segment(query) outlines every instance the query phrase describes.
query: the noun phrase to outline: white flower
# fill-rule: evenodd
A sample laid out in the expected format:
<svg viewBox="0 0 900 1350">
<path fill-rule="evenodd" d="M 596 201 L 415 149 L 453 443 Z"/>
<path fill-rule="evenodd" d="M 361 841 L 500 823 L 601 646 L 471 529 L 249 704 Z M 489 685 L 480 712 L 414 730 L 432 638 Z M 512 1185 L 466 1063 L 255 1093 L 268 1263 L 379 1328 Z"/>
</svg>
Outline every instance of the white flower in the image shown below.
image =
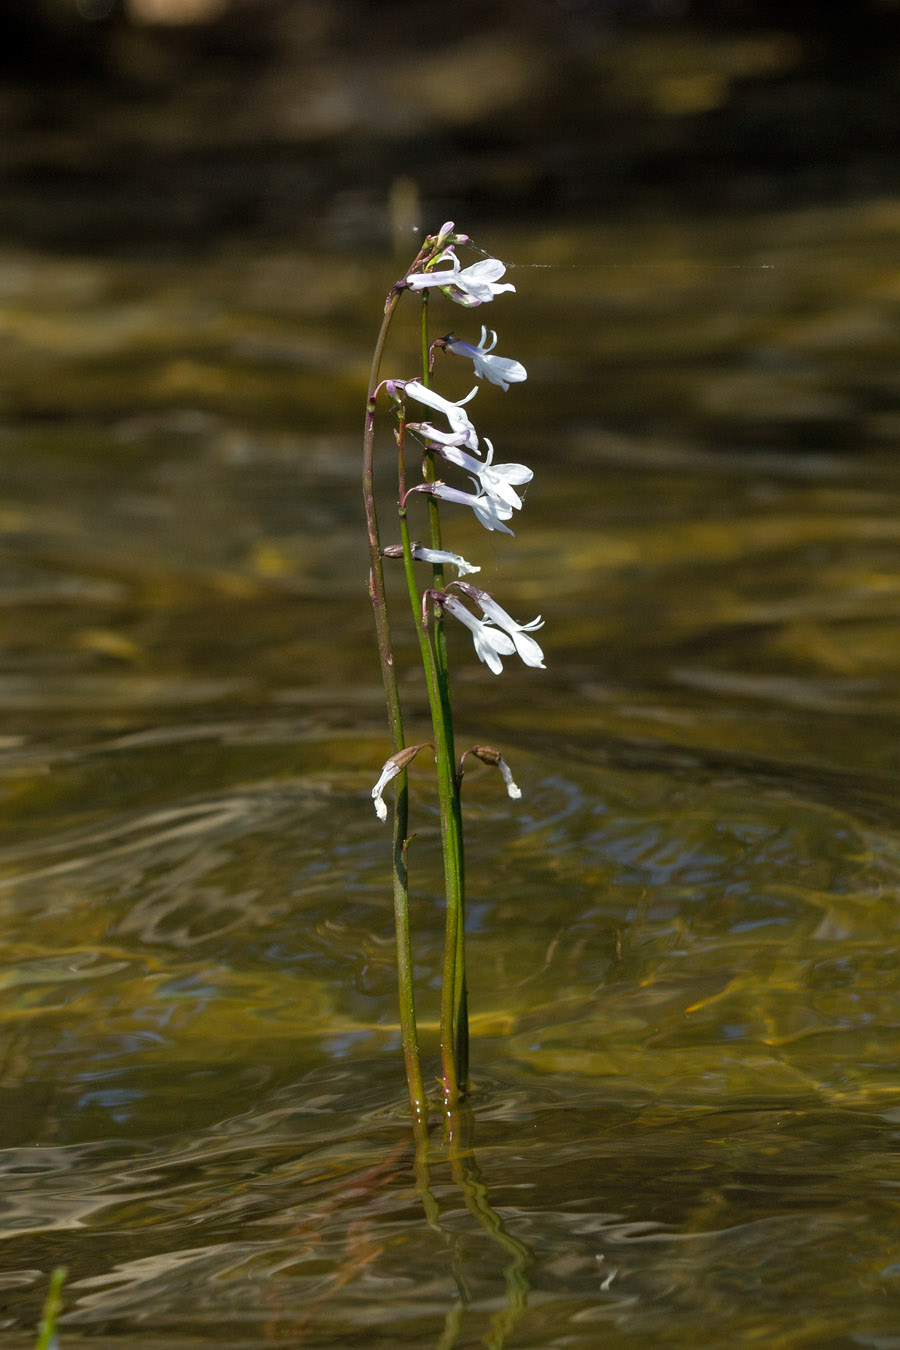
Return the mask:
<svg viewBox="0 0 900 1350">
<path fill-rule="evenodd" d="M 485 620 L 480 619 L 458 600 L 452 596 L 445 596 L 440 599 L 442 607 L 463 623 L 472 632 L 476 655 L 496 674 L 501 673 L 503 668 L 500 657 L 513 654 L 515 647 L 513 641 L 502 631 L 489 625 Z"/>
<path fill-rule="evenodd" d="M 515 800 L 522 798 L 522 792 L 514 781 L 510 768 L 503 756 L 493 747 L 486 745 L 476 745 L 462 755 L 459 765 L 459 775 L 462 776 L 464 761 L 470 754 L 485 764 L 498 768 L 505 783 L 509 797 Z"/>
<path fill-rule="evenodd" d="M 514 781 L 511 770 L 506 762 L 501 755 L 498 759 L 497 766 L 502 776 L 506 786 L 508 795 L 511 799 L 516 800 L 521 799 L 522 795 L 522 791 Z"/>
<path fill-rule="evenodd" d="M 485 346 L 487 332 L 486 327 L 482 326 L 479 344 L 475 345 L 450 336 L 445 341 L 446 348 L 452 353 L 472 359 L 475 377 L 485 378 L 490 382 L 500 386 L 504 391 L 508 390 L 509 384 L 524 381 L 527 377 L 527 373 L 523 365 L 517 361 L 491 354 L 497 342 L 497 332 L 491 329 L 491 342 Z"/>
<path fill-rule="evenodd" d="M 454 432 L 443 432 L 430 423 L 411 423 L 407 423 L 408 429 L 416 433 L 427 443 L 429 448 L 438 448 L 442 446 L 463 447 L 466 443 L 468 434 L 464 431 Z"/>
<path fill-rule="evenodd" d="M 425 742 L 401 748 L 393 753 L 384 764 L 378 781 L 373 788 L 371 794 L 379 820 L 385 821 L 387 817 L 387 809 L 382 796 L 385 788 L 401 771 L 405 770 L 420 750 L 427 745 L 433 750 L 434 746 L 432 742 Z"/>
<path fill-rule="evenodd" d="M 498 283 L 506 270 L 506 265 L 496 258 L 485 258 L 463 269 L 453 250 L 449 248 L 436 258 L 436 262 L 450 261 L 450 270 L 417 273 L 407 276 L 406 281 L 408 287 L 416 292 L 434 286 L 440 287 L 450 299 L 466 307 L 472 307 L 491 301 L 495 295 L 507 291 L 515 291 L 515 286 L 510 283 Z"/>
<path fill-rule="evenodd" d="M 503 504 L 514 509 L 521 509 L 523 502 L 512 486 L 526 484 L 532 480 L 533 472 L 526 465 L 514 463 L 498 465 L 493 465 L 493 444 L 485 436 L 485 443 L 488 447 L 488 457 L 484 463 L 467 454 L 461 448 L 451 445 L 441 445 L 437 447 L 442 457 L 468 471 L 481 492 Z"/>
<path fill-rule="evenodd" d="M 513 509 L 504 502 L 493 496 L 485 494 L 472 494 L 454 488 L 439 480 L 434 482 L 420 484 L 410 489 L 409 492 L 421 491 L 450 502 L 471 507 L 480 523 L 487 529 L 491 531 L 497 530 L 512 535 L 513 531 L 502 523 L 513 515 Z"/>
<path fill-rule="evenodd" d="M 463 408 L 475 395 L 479 389 L 476 385 L 463 399 L 453 403 L 415 379 L 405 383 L 405 393 L 419 402 L 442 413 L 446 416 L 454 437 L 464 435 L 463 441 L 453 441 L 464 446 L 473 451 L 478 451 L 478 437 L 474 427 Z"/>
<path fill-rule="evenodd" d="M 382 795 L 386 787 L 401 771 L 401 766 L 392 757 L 384 765 L 380 776 L 371 793 L 378 818 L 382 821 L 387 821 L 387 808 Z"/>
<path fill-rule="evenodd" d="M 446 550 L 438 550 L 414 544 L 412 548 L 412 554 L 415 559 L 428 562 L 433 564 L 450 565 L 456 567 L 459 576 L 464 576 L 471 573 L 476 573 L 481 570 L 480 566 L 473 565 L 457 554 Z"/>
<path fill-rule="evenodd" d="M 526 624 L 519 624 L 486 592 L 468 583 L 459 582 L 454 584 L 477 603 L 488 620 L 492 622 L 509 635 L 518 654 L 525 664 L 535 668 L 545 669 L 542 650 L 537 642 L 526 634 L 543 626 L 543 621 L 540 615 Z"/>
</svg>

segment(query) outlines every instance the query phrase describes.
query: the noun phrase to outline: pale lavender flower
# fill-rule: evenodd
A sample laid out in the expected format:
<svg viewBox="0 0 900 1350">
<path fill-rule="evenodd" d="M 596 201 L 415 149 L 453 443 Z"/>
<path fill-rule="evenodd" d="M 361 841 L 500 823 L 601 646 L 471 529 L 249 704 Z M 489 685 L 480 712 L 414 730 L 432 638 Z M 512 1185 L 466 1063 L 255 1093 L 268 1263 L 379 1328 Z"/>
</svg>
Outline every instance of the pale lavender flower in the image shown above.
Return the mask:
<svg viewBox="0 0 900 1350">
<path fill-rule="evenodd" d="M 468 435 L 466 431 L 452 432 L 442 432 L 432 424 L 427 422 L 421 423 L 408 422 L 407 428 L 415 433 L 427 444 L 428 448 L 434 449 L 446 446 L 462 447 L 466 445 Z"/>
<path fill-rule="evenodd" d="M 471 564 L 459 555 L 450 551 L 433 549 L 415 543 L 412 547 L 412 555 L 415 559 L 435 564 L 455 566 L 460 577 L 472 573 L 476 573 L 481 570 L 480 566 Z"/>
<path fill-rule="evenodd" d="M 542 650 L 537 642 L 527 634 L 543 626 L 543 621 L 540 615 L 526 624 L 519 624 L 486 592 L 468 583 L 457 581 L 454 585 L 477 603 L 488 620 L 495 624 L 509 635 L 518 654 L 525 664 L 535 668 L 545 669 Z"/>
<path fill-rule="evenodd" d="M 472 307 L 491 301 L 496 295 L 506 291 L 515 291 L 515 286 L 510 283 L 499 283 L 499 278 L 505 274 L 506 266 L 497 258 L 485 258 L 463 269 L 451 247 L 436 258 L 437 263 L 447 261 L 450 265 L 449 270 L 436 270 L 408 275 L 406 279 L 407 286 L 414 291 L 420 291 L 430 287 L 439 287 L 452 300 L 466 307 Z"/>
<path fill-rule="evenodd" d="M 470 507 L 484 528 L 511 534 L 515 533 L 502 522 L 512 517 L 513 509 L 504 502 L 493 496 L 484 493 L 474 494 L 456 489 L 438 480 L 417 485 L 409 490 L 407 496 L 412 492 L 421 491 L 450 502 Z"/>
<path fill-rule="evenodd" d="M 493 444 L 485 436 L 485 443 L 488 447 L 488 457 L 483 463 L 468 454 L 458 446 L 447 444 L 436 446 L 443 459 L 467 470 L 481 492 L 514 509 L 521 509 L 523 502 L 512 486 L 527 484 L 533 479 L 533 471 L 523 464 L 512 463 L 493 465 Z"/>
<path fill-rule="evenodd" d="M 501 656 L 511 655 L 515 649 L 514 641 L 505 633 L 499 629 L 491 626 L 484 620 L 480 619 L 455 597 L 446 595 L 441 598 L 441 606 L 471 630 L 476 653 L 480 660 L 495 674 L 501 673 L 503 668 Z"/>
<path fill-rule="evenodd" d="M 412 380 L 405 383 L 405 394 L 419 402 L 442 413 L 447 419 L 454 437 L 463 435 L 464 439 L 459 443 L 476 452 L 478 448 L 478 436 L 463 406 L 471 400 L 478 391 L 477 385 L 463 398 L 454 402 L 443 397 L 417 380 Z"/>
<path fill-rule="evenodd" d="M 480 339 L 477 345 L 452 337 L 445 339 L 445 348 L 454 354 L 472 359 L 474 372 L 477 378 L 485 378 L 490 382 L 500 386 L 504 391 L 508 390 L 509 384 L 524 381 L 527 377 L 527 372 L 523 365 L 515 360 L 494 355 L 492 353 L 497 341 L 496 331 L 492 330 L 490 343 L 486 345 L 487 329 L 482 325 Z"/>
</svg>

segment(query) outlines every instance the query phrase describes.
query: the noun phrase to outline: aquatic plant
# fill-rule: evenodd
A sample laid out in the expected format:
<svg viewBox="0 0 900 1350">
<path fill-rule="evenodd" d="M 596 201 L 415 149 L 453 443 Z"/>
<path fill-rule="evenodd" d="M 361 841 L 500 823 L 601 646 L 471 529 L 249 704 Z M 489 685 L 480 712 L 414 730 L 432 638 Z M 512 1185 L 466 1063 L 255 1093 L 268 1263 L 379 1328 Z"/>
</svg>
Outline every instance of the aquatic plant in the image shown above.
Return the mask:
<svg viewBox="0 0 900 1350">
<path fill-rule="evenodd" d="M 42 1310 L 42 1315 L 34 1350 L 58 1350 L 59 1343 L 57 1326 L 59 1316 L 62 1310 L 62 1291 L 67 1275 L 67 1268 L 58 1266 L 52 1273 L 49 1287 Z"/>
<path fill-rule="evenodd" d="M 440 503 L 467 506 L 486 530 L 512 534 L 508 523 L 524 504 L 519 492 L 534 476 L 525 464 L 495 462 L 493 443 L 485 437 L 486 456 L 468 410 L 480 387 L 476 384 L 464 398 L 452 402 L 431 387 L 438 353 L 471 360 L 474 376 L 505 390 L 528 377 L 520 361 L 495 354 L 497 334 L 483 326 L 477 344 L 450 334 L 429 342 L 427 301 L 433 289 L 465 308 L 477 307 L 516 287 L 501 280 L 507 268 L 498 258 L 486 257 L 464 267 L 455 251 L 471 242 L 448 221 L 436 235 L 428 236 L 406 273 L 389 291 L 373 357 L 366 406 L 363 457 L 363 490 L 368 532 L 370 570 L 369 583 L 393 748 L 371 793 L 379 819 L 387 820 L 386 790 L 393 789 L 393 882 L 402 1041 L 413 1118 L 423 1121 L 428 1113 L 420 1062 L 412 975 L 408 879 L 408 766 L 422 748 L 432 749 L 437 768 L 446 910 L 441 1002 L 441 1074 L 445 1105 L 452 1108 L 467 1092 L 469 1079 L 467 989 L 465 961 L 465 891 L 463 832 L 460 793 L 465 761 L 470 755 L 499 770 L 511 799 L 522 795 L 502 754 L 491 746 L 475 745 L 457 760 L 444 619 L 448 614 L 470 630 L 477 657 L 496 675 L 503 671 L 503 658 L 516 654 L 529 666 L 543 668 L 543 652 L 531 633 L 542 625 L 541 617 L 519 624 L 485 591 L 461 579 L 481 569 L 443 546 Z M 384 577 L 384 558 L 402 560 L 430 707 L 433 740 L 406 744 Z M 382 396 L 392 411 L 397 471 L 396 505 L 400 542 L 382 546 L 375 492 L 376 413 Z M 382 358 L 391 321 L 403 293 L 421 296 L 421 372 L 410 378 L 381 378 Z M 412 540 L 408 515 L 421 493 L 427 499 L 428 545 Z M 474 493 L 447 482 L 436 472 L 440 460 L 441 471 L 463 470 L 475 487 Z M 421 481 L 411 483 L 407 461 L 411 443 L 420 451 Z M 409 419 L 412 405 L 420 405 L 442 419 L 441 423 Z M 430 586 L 420 587 L 415 563 L 431 564 Z M 445 567 L 455 567 L 458 579 L 445 582 Z"/>
</svg>

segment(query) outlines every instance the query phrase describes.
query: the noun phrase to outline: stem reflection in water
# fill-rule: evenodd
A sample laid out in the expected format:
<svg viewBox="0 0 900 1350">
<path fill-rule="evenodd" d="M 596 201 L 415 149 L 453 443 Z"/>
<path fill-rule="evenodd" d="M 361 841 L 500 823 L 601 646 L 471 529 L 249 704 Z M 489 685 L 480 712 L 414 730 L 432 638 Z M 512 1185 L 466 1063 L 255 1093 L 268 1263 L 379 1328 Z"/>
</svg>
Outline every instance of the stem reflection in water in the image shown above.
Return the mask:
<svg viewBox="0 0 900 1350">
<path fill-rule="evenodd" d="M 502 1350 L 526 1307 L 530 1288 L 529 1271 L 534 1257 L 526 1244 L 507 1231 L 503 1218 L 490 1202 L 488 1188 L 476 1161 L 474 1149 L 475 1120 L 470 1106 L 462 1104 L 446 1116 L 446 1159 L 467 1210 L 507 1260 L 504 1266 L 505 1305 L 492 1316 L 483 1344 L 490 1350 Z M 458 1293 L 447 1312 L 443 1330 L 434 1350 L 450 1350 L 457 1345 L 462 1332 L 465 1313 L 471 1302 L 465 1271 L 464 1249 L 460 1238 L 445 1227 L 441 1220 L 440 1208 L 432 1191 L 431 1142 L 426 1129 L 418 1125 L 414 1133 L 416 1190 L 423 1205 L 428 1226 L 442 1236 L 450 1257 L 450 1270 Z"/>
</svg>

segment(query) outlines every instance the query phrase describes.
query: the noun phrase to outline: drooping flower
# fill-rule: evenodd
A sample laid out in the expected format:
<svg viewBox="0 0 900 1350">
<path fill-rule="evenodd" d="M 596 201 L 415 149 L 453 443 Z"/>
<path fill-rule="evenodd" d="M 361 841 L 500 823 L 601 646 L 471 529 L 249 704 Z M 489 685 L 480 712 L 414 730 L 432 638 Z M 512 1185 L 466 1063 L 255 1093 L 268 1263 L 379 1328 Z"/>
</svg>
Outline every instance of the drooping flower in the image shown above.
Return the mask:
<svg viewBox="0 0 900 1350">
<path fill-rule="evenodd" d="M 472 747 L 464 753 L 459 762 L 459 776 L 462 776 L 465 760 L 470 754 L 486 764 L 498 768 L 506 786 L 509 797 L 515 800 L 522 798 L 522 791 L 514 781 L 510 767 L 500 752 L 493 747 L 479 744 Z"/>
<path fill-rule="evenodd" d="M 455 597 L 446 595 L 441 598 L 441 606 L 465 625 L 472 632 L 475 651 L 480 660 L 487 665 L 494 674 L 502 673 L 503 666 L 500 657 L 510 655 L 515 651 L 514 642 L 507 634 L 495 627 L 490 626 L 487 621 L 480 619 L 459 600 Z"/>
<path fill-rule="evenodd" d="M 520 362 L 491 354 L 497 342 L 497 331 L 491 330 L 491 342 L 486 345 L 487 330 L 483 325 L 478 345 L 449 336 L 445 340 L 446 349 L 454 354 L 472 359 L 475 375 L 501 387 L 504 391 L 508 390 L 509 384 L 524 381 L 527 377 L 526 369 Z"/>
<path fill-rule="evenodd" d="M 458 446 L 444 444 L 435 446 L 444 459 L 467 470 L 481 492 L 514 509 L 521 509 L 523 502 L 512 486 L 530 483 L 533 477 L 533 471 L 523 464 L 514 463 L 493 465 L 493 444 L 485 436 L 485 443 L 488 447 L 488 457 L 483 463 L 468 454 Z"/>
<path fill-rule="evenodd" d="M 527 634 L 543 626 L 543 621 L 540 615 L 526 624 L 518 624 L 488 593 L 469 583 L 457 581 L 454 585 L 478 604 L 487 620 L 495 624 L 511 637 L 518 654 L 525 664 L 535 668 L 545 669 L 542 650 L 537 642 Z"/>
<path fill-rule="evenodd" d="M 382 821 L 387 821 L 387 807 L 383 799 L 383 792 L 388 785 L 401 771 L 401 766 L 392 757 L 384 765 L 380 777 L 372 789 L 371 794 L 378 818 Z"/>
<path fill-rule="evenodd" d="M 436 263 L 448 261 L 450 265 L 449 270 L 436 270 L 408 275 L 406 279 L 407 286 L 414 291 L 420 291 L 430 287 L 438 287 L 452 300 L 466 307 L 472 307 L 491 301 L 496 294 L 517 289 L 510 283 L 500 283 L 498 279 L 505 274 L 506 266 L 497 258 L 485 258 L 463 269 L 451 247 L 438 256 Z"/>
<path fill-rule="evenodd" d="M 511 799 L 516 800 L 521 799 L 522 795 L 522 791 L 514 781 L 511 769 L 501 755 L 497 760 L 497 765 L 506 786 L 508 795 Z"/>
<path fill-rule="evenodd" d="M 417 380 L 413 380 L 405 382 L 405 393 L 419 402 L 444 414 L 447 418 L 455 444 L 461 444 L 475 453 L 478 449 L 478 436 L 463 406 L 471 400 L 478 391 L 477 385 L 462 399 L 454 402 L 443 397 Z M 436 439 L 446 436 L 446 433 L 437 433 Z M 418 427 L 426 424 L 410 424 Z M 465 439 L 459 440 L 460 435 Z"/>
<path fill-rule="evenodd" d="M 400 772 L 404 770 L 421 749 L 427 745 L 433 750 L 433 742 L 424 742 L 408 746 L 395 752 L 384 764 L 379 778 L 372 790 L 371 794 L 375 807 L 376 813 L 381 821 L 385 821 L 387 817 L 387 808 L 383 798 L 383 792 L 388 785 Z"/>
<path fill-rule="evenodd" d="M 459 555 L 450 551 L 434 549 L 417 544 L 413 544 L 412 549 L 412 554 L 415 559 L 435 564 L 455 566 L 460 577 L 472 573 L 476 573 L 481 570 L 480 566 L 471 564 Z"/>
<path fill-rule="evenodd" d="M 486 493 L 472 494 L 452 487 L 439 480 L 420 484 L 410 489 L 407 496 L 412 492 L 423 492 L 453 503 L 468 506 L 473 510 L 480 523 L 487 529 L 491 531 L 497 530 L 511 535 L 515 533 L 502 522 L 512 517 L 513 508 L 494 496 Z"/>
</svg>

